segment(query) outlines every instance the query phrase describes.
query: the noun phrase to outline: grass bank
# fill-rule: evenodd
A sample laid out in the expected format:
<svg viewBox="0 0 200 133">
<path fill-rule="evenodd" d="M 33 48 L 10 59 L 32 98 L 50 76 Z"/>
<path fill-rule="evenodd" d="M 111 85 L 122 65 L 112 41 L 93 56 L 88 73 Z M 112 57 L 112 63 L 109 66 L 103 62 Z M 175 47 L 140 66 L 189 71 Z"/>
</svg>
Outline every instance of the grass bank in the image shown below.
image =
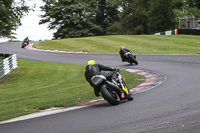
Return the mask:
<svg viewBox="0 0 200 133">
<path fill-rule="evenodd" d="M 56 63 L 44 62 L 32 61 L 19 59 L 18 62 L 19 67 L 12 72 L 4 78 L 0 80 L 0 121 L 1 121 L 28 114 L 36 112 L 53 107 L 65 107 L 78 104 L 82 102 L 86 102 L 96 98 L 94 95 L 93 90 L 86 81 L 84 75 L 85 65 L 73 65 Z M 139 75 L 130 73 L 123 70 L 121 70 L 122 75 L 126 77 L 127 85 L 131 88 L 138 85 L 144 81 L 144 77 Z"/>
<path fill-rule="evenodd" d="M 61 50 L 70 51 L 82 51 L 92 53 L 117 53 L 119 52 L 119 48 L 123 45 L 134 53 L 141 54 L 200 54 L 200 36 L 184 35 L 178 35 L 166 36 L 162 35 L 158 36 L 152 35 L 117 35 L 113 36 L 101 36 L 91 37 L 77 38 L 73 38 L 57 40 L 53 40 L 41 42 L 34 43 L 34 47 L 37 47 L 41 49 Z"/>
<path fill-rule="evenodd" d="M 0 62 L 5 58 L 0 56 Z"/>
</svg>

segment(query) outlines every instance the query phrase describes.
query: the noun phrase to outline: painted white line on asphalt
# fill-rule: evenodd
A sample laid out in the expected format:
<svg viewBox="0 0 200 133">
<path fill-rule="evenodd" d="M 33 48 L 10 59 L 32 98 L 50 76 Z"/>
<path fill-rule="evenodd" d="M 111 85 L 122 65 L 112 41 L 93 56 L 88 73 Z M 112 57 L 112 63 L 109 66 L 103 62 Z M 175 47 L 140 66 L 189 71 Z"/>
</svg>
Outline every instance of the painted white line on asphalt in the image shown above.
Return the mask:
<svg viewBox="0 0 200 133">
<path fill-rule="evenodd" d="M 73 106 L 75 107 L 70 107 L 62 109 L 54 110 L 42 111 L 27 115 L 19 117 L 4 121 L 0 122 L 0 124 L 4 124 L 14 122 L 25 120 L 26 120 L 39 117 L 46 116 L 54 114 L 56 114 L 69 111 L 80 109 L 88 106 Z"/>
<path fill-rule="evenodd" d="M 27 46 L 25 47 L 30 50 L 34 50 L 46 52 L 51 52 L 64 53 L 78 53 L 87 54 L 87 52 L 77 51 L 67 51 L 55 50 L 41 49 L 34 48 L 32 47 L 34 43 L 32 43 Z"/>
<path fill-rule="evenodd" d="M 137 86 L 146 86 L 151 84 L 155 82 L 149 82 L 147 83 L 143 83 Z"/>
</svg>

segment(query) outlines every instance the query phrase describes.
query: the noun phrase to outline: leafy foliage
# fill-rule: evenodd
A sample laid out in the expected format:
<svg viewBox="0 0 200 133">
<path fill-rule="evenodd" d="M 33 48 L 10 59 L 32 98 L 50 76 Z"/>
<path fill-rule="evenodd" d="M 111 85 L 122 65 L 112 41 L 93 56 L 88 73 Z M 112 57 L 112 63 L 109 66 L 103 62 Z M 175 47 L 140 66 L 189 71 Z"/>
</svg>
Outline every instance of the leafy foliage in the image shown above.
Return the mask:
<svg viewBox="0 0 200 133">
<path fill-rule="evenodd" d="M 122 9 L 121 16 L 121 24 L 124 30 L 124 33 L 127 34 L 140 34 L 147 33 L 147 26 L 148 22 L 147 17 L 147 13 L 149 6 L 149 0 L 123 0 L 121 4 Z"/>
<path fill-rule="evenodd" d="M 12 36 L 14 33 L 13 31 L 17 29 L 21 24 L 21 23 L 20 19 L 25 15 L 31 10 L 34 9 L 26 5 L 25 0 L 21 0 L 20 2 L 15 2 L 15 0 L 0 0 L 0 38 L 5 37 L 11 38 L 15 38 L 16 37 Z"/>
<path fill-rule="evenodd" d="M 118 18 L 118 10 L 116 10 L 118 4 L 116 4 L 111 0 L 101 0 L 97 1 L 93 0 L 65 0 L 53 1 L 55 0 L 49 1 L 47 0 L 45 6 L 41 7 L 42 10 L 46 12 L 46 14 L 42 15 L 42 19 L 43 18 L 40 22 L 40 24 L 42 24 L 50 22 L 49 27 L 49 29 L 57 29 L 57 33 L 54 33 L 54 38 L 56 39 L 60 38 L 77 37 L 81 37 L 98 35 L 102 35 L 106 34 L 106 28 L 108 27 L 109 23 L 111 23 Z"/>
<path fill-rule="evenodd" d="M 200 9 L 200 1 L 198 0 L 187 0 L 185 1 L 188 6 L 194 8 L 195 7 L 199 9 Z"/>
<path fill-rule="evenodd" d="M 40 17 L 42 17 L 39 24 L 43 24 L 47 23 L 50 30 L 54 29 L 58 30 L 54 33 L 54 39 L 71 38 L 78 37 L 95 36 L 104 35 L 139 34 L 149 34 L 161 31 L 170 30 L 178 27 L 178 17 L 187 16 L 193 16 L 197 19 L 200 19 L 200 1 L 198 0 L 133 0 L 42 0 L 46 4 L 40 8 L 46 13 Z M 17 4 L 16 0 L 0 0 L 0 37 L 8 37 L 12 38 L 13 32 L 20 24 L 21 26 L 20 19 L 24 16 L 32 9 L 26 5 L 25 0 L 21 0 Z"/>
<path fill-rule="evenodd" d="M 173 14 L 172 9 L 171 0 L 164 0 L 166 1 L 158 0 L 151 0 L 150 8 L 148 12 L 149 13 L 148 15 L 149 23 L 148 25 L 150 33 L 162 31 L 167 30 L 173 28 L 172 25 L 173 27 L 173 21 L 171 19 L 173 18 Z"/>
</svg>

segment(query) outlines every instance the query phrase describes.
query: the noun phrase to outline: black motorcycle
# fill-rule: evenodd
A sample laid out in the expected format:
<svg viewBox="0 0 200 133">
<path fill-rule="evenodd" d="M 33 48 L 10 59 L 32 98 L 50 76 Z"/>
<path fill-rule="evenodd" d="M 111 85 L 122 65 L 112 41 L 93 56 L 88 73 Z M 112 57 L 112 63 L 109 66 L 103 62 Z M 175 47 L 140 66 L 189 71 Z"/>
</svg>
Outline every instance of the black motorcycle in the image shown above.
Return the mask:
<svg viewBox="0 0 200 133">
<path fill-rule="evenodd" d="M 27 46 L 28 44 L 29 46 L 29 41 L 28 37 L 26 37 L 23 42 L 21 48 L 23 48 Z"/>
<path fill-rule="evenodd" d="M 138 65 L 138 61 L 136 59 L 136 55 L 133 55 L 131 52 L 127 52 L 125 55 L 125 61 L 126 61 L 132 65 L 133 62 L 135 65 Z"/>
<path fill-rule="evenodd" d="M 28 42 L 26 40 L 24 43 L 23 41 L 21 48 L 25 48 L 28 44 Z"/>
<path fill-rule="evenodd" d="M 101 75 L 96 75 L 91 78 L 92 81 L 95 85 L 100 87 L 100 93 L 104 99 L 112 105 L 117 105 L 119 104 L 121 100 L 125 100 L 126 99 L 130 101 L 133 100 L 133 95 L 129 90 L 126 85 L 124 77 L 122 78 L 121 74 L 117 71 L 116 73 L 117 77 L 115 79 L 107 80 L 105 76 Z"/>
</svg>

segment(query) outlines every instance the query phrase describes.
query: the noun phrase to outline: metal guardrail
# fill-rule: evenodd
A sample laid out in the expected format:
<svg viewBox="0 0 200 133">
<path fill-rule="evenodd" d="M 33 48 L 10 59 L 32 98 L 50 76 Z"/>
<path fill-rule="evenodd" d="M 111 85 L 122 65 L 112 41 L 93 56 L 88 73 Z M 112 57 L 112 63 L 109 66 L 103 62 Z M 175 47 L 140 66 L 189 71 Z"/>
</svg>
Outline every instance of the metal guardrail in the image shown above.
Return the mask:
<svg viewBox="0 0 200 133">
<path fill-rule="evenodd" d="M 174 30 L 167 31 L 155 33 L 154 35 L 177 35 L 178 34 L 178 30 L 176 29 Z"/>
<path fill-rule="evenodd" d="M 12 55 L 4 59 L 0 62 L 0 80 L 2 78 L 9 73 L 14 69 L 18 67 L 17 62 L 17 57 L 15 53 L 14 55 Z"/>
</svg>

